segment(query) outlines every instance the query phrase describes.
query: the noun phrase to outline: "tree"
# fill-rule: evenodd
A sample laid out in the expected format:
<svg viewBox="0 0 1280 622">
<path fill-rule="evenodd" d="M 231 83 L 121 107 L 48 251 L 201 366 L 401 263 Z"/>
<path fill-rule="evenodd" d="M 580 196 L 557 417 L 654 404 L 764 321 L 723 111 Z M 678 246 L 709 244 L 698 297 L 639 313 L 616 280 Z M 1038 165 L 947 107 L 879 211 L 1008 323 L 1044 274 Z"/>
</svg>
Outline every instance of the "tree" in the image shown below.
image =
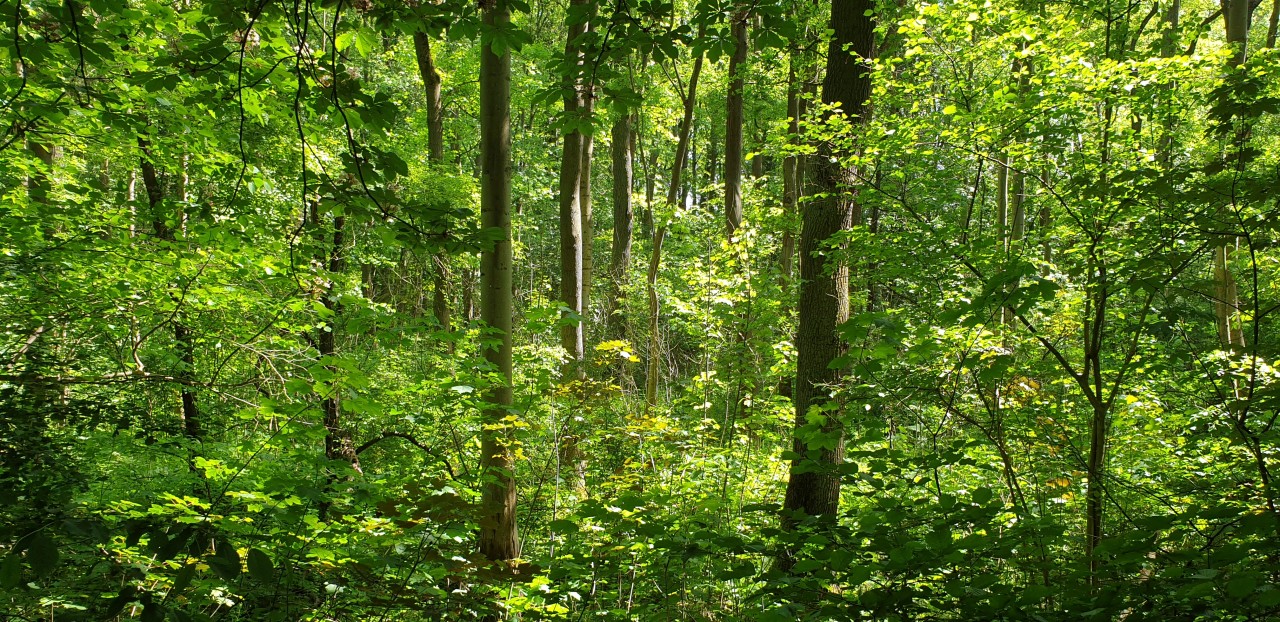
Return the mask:
<svg viewBox="0 0 1280 622">
<path fill-rule="evenodd" d="M 510 560 L 519 555 L 516 515 L 516 490 L 509 439 L 504 431 L 510 430 L 507 419 L 513 403 L 512 382 L 512 276 L 510 158 L 510 43 L 498 37 L 511 28 L 508 0 L 487 0 L 481 6 L 483 24 L 494 33 L 481 48 L 480 76 L 481 156 L 481 227 L 492 234 L 492 241 L 481 253 L 481 319 L 492 332 L 492 340 L 485 348 L 485 357 L 497 376 L 487 394 L 486 429 L 481 435 L 482 509 L 479 551 L 491 560 Z"/>
<path fill-rule="evenodd" d="M 583 125 L 590 111 L 582 75 L 584 59 L 579 40 L 588 29 L 593 0 L 572 0 L 566 17 L 567 29 L 564 57 L 564 81 L 563 92 L 564 122 L 562 156 L 559 172 L 560 273 L 561 297 L 565 307 L 561 328 L 562 344 L 569 358 L 565 369 L 580 375 L 584 351 L 584 263 L 586 243 L 584 225 L 590 219 L 583 207 L 583 189 L 590 184 L 583 179 L 590 175 L 584 164 L 589 165 L 589 149 Z"/>
<path fill-rule="evenodd" d="M 784 502 L 784 511 L 811 516 L 832 516 L 839 507 L 841 477 L 833 468 L 844 460 L 844 450 L 838 410 L 830 409 L 827 388 L 840 378 L 832 364 L 844 350 L 835 328 L 849 317 L 848 267 L 833 259 L 827 246 L 833 237 L 851 225 L 855 206 L 850 171 L 845 168 L 831 142 L 822 142 L 810 163 L 811 198 L 802 210 L 803 226 L 799 245 L 800 263 L 797 345 L 797 370 L 794 394 L 796 435 L 794 440 L 792 465 Z M 870 109 L 871 75 L 868 63 L 872 58 L 875 32 L 874 3 L 868 0 L 833 0 L 830 23 L 833 34 L 828 46 L 826 75 L 822 87 L 822 103 L 828 107 L 827 119 L 841 117 L 853 123 L 863 122 Z M 800 432 L 809 425 L 811 412 L 818 415 L 826 446 L 815 451 L 808 448 L 812 440 Z"/>
<path fill-rule="evenodd" d="M 744 66 L 749 48 L 748 35 L 748 24 L 752 14 L 747 10 L 743 9 L 733 12 L 730 25 L 734 47 L 729 64 L 729 80 L 727 88 L 724 179 L 725 195 L 725 221 L 727 234 L 732 239 L 742 222 L 743 214 L 741 185 L 743 172 L 743 93 L 745 85 Z"/>
</svg>

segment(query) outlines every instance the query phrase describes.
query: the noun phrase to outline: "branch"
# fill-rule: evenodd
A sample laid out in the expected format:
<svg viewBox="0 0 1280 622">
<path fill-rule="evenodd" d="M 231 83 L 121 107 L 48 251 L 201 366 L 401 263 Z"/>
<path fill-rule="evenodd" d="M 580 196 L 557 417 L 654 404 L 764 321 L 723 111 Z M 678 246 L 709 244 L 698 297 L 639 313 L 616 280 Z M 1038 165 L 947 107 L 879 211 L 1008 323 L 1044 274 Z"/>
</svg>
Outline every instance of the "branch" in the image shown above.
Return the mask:
<svg viewBox="0 0 1280 622">
<path fill-rule="evenodd" d="M 404 433 L 392 431 L 383 431 L 380 435 L 369 440 L 359 446 L 355 450 L 355 454 L 358 455 L 380 442 L 387 439 L 394 438 L 398 438 L 406 441 L 413 445 L 425 453 L 441 462 L 445 467 L 451 479 L 457 480 L 454 470 L 448 460 L 436 453 L 433 449 L 421 442 L 411 435 Z"/>
</svg>

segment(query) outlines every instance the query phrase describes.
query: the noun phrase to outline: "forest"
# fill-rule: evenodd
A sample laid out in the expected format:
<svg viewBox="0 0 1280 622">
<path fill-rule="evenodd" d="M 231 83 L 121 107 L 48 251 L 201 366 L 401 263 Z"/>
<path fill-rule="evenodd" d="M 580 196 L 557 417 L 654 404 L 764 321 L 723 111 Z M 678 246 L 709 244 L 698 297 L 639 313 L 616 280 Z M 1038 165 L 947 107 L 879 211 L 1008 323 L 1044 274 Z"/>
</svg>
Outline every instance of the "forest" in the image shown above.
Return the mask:
<svg viewBox="0 0 1280 622">
<path fill-rule="evenodd" d="M 1280 334 L 1280 0 L 0 0 L 0 619 L 29 621 L 822 620 L 1280 620 Z"/>
</svg>

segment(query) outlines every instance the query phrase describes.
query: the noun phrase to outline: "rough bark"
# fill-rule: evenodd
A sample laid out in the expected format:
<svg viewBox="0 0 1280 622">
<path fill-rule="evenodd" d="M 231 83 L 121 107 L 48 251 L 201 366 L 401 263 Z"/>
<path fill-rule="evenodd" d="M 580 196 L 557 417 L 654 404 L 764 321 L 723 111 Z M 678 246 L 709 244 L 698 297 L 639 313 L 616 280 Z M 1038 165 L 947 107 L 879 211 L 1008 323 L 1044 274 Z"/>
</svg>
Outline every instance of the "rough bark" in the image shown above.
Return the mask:
<svg viewBox="0 0 1280 622">
<path fill-rule="evenodd" d="M 485 348 L 484 356 L 499 378 L 487 391 L 484 417 L 489 426 L 481 434 L 481 468 L 485 472 L 481 494 L 482 515 L 480 522 L 479 551 L 491 560 L 510 560 L 519 555 L 516 513 L 516 492 L 509 438 L 504 421 L 512 406 L 512 273 L 510 163 L 510 52 L 506 49 L 495 51 L 491 43 L 480 47 L 480 151 L 481 223 L 483 228 L 494 232 L 497 239 L 481 252 L 481 320 L 495 333 L 496 343 Z M 491 29 L 505 29 L 510 23 L 510 9 L 507 0 L 484 0 L 480 5 L 484 27 Z"/>
<path fill-rule="evenodd" d="M 797 429 L 805 425 L 810 409 L 828 404 L 827 387 L 839 380 L 839 374 L 829 364 L 842 354 L 844 347 L 835 329 L 848 315 L 848 269 L 827 256 L 822 246 L 834 235 L 850 226 L 856 206 L 849 185 L 851 175 L 837 162 L 829 142 L 819 146 L 818 157 L 810 159 L 813 198 L 804 207 L 800 246 L 800 289 L 798 305 L 797 370 L 794 397 Z M 874 40 L 873 0 L 833 0 L 830 25 L 833 35 L 828 46 L 827 73 L 822 86 L 823 104 L 839 104 L 844 115 L 861 119 L 869 110 L 867 103 L 871 93 L 870 71 L 864 60 L 872 57 Z M 817 450 L 817 465 L 802 457 L 793 460 L 784 503 L 784 510 L 811 516 L 833 516 L 839 507 L 840 478 L 833 468 L 844 460 L 844 447 L 836 412 L 827 412 L 826 434 L 838 437 L 834 448 Z M 804 457 L 808 450 L 806 440 L 796 436 L 792 450 Z"/>
<path fill-rule="evenodd" d="M 741 189 L 743 170 L 743 95 L 745 81 L 743 65 L 746 61 L 748 48 L 748 28 L 749 12 L 741 11 L 733 16 L 730 32 L 736 46 L 729 62 L 729 81 L 727 89 L 724 180 L 725 197 L 725 224 L 728 237 L 732 239 L 743 218 L 742 193 Z"/>
<path fill-rule="evenodd" d="M 416 31 L 413 36 L 416 59 L 420 77 L 424 85 L 427 103 L 428 161 L 435 166 L 443 165 L 444 158 L 442 80 L 431 52 L 430 38 L 425 32 Z M 433 314 L 442 330 L 452 331 L 451 294 L 451 284 L 452 274 L 450 258 L 446 253 L 432 253 Z M 453 342 L 449 342 L 448 348 L 451 353 L 454 347 Z"/>
</svg>

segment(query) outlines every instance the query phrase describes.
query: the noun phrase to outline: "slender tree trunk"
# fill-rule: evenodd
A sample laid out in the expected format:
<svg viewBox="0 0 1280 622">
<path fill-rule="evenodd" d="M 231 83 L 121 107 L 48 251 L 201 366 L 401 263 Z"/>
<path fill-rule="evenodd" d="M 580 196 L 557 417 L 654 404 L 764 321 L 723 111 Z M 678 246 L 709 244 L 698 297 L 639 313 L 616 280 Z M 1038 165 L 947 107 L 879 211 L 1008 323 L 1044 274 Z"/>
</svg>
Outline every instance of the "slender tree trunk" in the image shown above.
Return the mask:
<svg viewBox="0 0 1280 622">
<path fill-rule="evenodd" d="M 564 79 L 564 117 L 574 128 L 564 134 L 559 183 L 560 269 L 562 302 L 566 308 L 561 329 L 561 343 L 568 356 L 564 376 L 568 378 L 580 373 L 585 349 L 582 318 L 583 312 L 583 263 L 584 259 L 583 216 L 581 197 L 585 137 L 576 124 L 580 123 L 585 102 L 580 78 L 582 61 L 578 40 L 586 31 L 585 17 L 580 13 L 593 0 L 571 0 L 565 49 L 566 75 Z"/>
<path fill-rule="evenodd" d="M 594 255 L 593 251 L 594 231 L 592 184 L 591 176 L 594 147 L 594 137 L 589 134 L 583 136 L 581 173 L 580 178 L 580 202 L 581 206 L 583 251 L 581 306 L 584 318 L 583 323 L 584 343 L 586 330 L 586 318 L 592 317 L 590 305 L 594 273 Z M 589 94 L 584 105 L 584 116 L 590 118 L 593 105 Z M 584 358 L 586 353 L 584 344 Z M 586 88 L 591 89 L 590 84 Z"/>
<path fill-rule="evenodd" d="M 828 401 L 826 388 L 840 378 L 830 364 L 845 350 L 835 327 L 848 317 L 848 268 L 828 258 L 822 246 L 834 235 L 850 226 L 857 206 L 850 194 L 851 173 L 839 166 L 829 142 L 820 144 L 818 156 L 810 160 L 814 198 L 804 206 L 800 246 L 800 285 L 797 340 L 798 357 L 794 397 L 797 430 L 806 424 L 811 409 L 824 407 Z M 875 5 L 872 0 L 832 0 L 830 27 L 834 31 L 828 47 L 827 71 L 822 90 L 823 104 L 841 104 L 845 114 L 860 120 L 870 111 L 867 103 L 871 93 L 870 69 L 864 60 L 873 57 L 875 21 L 871 15 Z M 783 508 L 792 515 L 833 516 L 839 507 L 840 477 L 834 468 L 844 461 L 844 443 L 837 410 L 825 410 L 824 434 L 835 438 L 834 448 L 815 449 L 816 467 L 801 468 L 810 453 L 805 439 L 795 437 L 792 450 L 801 457 L 793 460 Z M 783 523 L 787 528 L 794 524 L 789 518 Z"/>
<path fill-rule="evenodd" d="M 742 192 L 741 188 L 743 169 L 743 93 L 745 85 L 744 68 L 748 50 L 748 29 L 749 12 L 743 9 L 732 17 L 731 33 L 736 46 L 729 62 L 729 81 L 727 89 L 724 180 L 725 206 L 725 224 L 728 237 L 732 239 L 743 218 Z"/>
<path fill-rule="evenodd" d="M 415 52 L 419 73 L 424 85 L 427 102 L 428 150 L 428 161 L 434 166 L 444 165 L 444 153 L 442 80 L 431 53 L 430 38 L 425 32 L 416 31 L 413 36 Z M 433 314 L 442 330 L 452 331 L 451 294 L 452 269 L 449 255 L 437 251 L 431 255 L 433 290 Z M 454 349 L 454 343 L 450 341 L 447 348 L 451 353 Z"/>
<path fill-rule="evenodd" d="M 435 64 L 431 49 L 430 38 L 425 32 L 416 31 L 413 36 L 414 46 L 419 73 L 424 85 L 427 102 L 428 150 L 429 161 L 434 164 L 441 164 L 444 160 L 442 78 Z"/>
<path fill-rule="evenodd" d="M 481 433 L 481 467 L 484 472 L 481 500 L 479 551 L 491 560 L 510 560 L 519 555 L 516 513 L 516 494 L 509 432 L 505 420 L 513 403 L 512 381 L 512 318 L 513 314 L 510 167 L 510 50 L 503 48 L 500 54 L 495 52 L 491 41 L 481 46 L 480 75 L 481 226 L 498 238 L 481 253 L 481 315 L 485 325 L 498 333 L 497 343 L 485 349 L 485 357 L 500 378 L 487 392 L 486 400 L 490 405 L 484 414 L 487 424 Z M 480 6 L 484 28 L 500 31 L 510 26 L 510 10 L 507 0 L 482 0 Z"/>
<path fill-rule="evenodd" d="M 614 339 L 624 339 L 626 335 L 626 319 L 619 304 L 625 289 L 627 275 L 631 261 L 634 213 L 632 205 L 633 155 L 630 147 L 632 138 L 631 125 L 632 117 L 630 113 L 618 115 L 611 130 L 613 229 L 610 275 L 613 292 L 608 319 L 609 331 Z"/>
<path fill-rule="evenodd" d="M 656 405 L 661 349 L 659 326 L 660 303 L 657 291 L 657 277 L 661 262 L 662 245 L 666 235 L 665 217 L 660 225 L 656 222 L 646 282 L 649 307 L 649 344 L 645 391 L 647 409 Z M 700 53 L 695 59 L 689 78 L 688 93 L 684 98 L 684 108 L 676 151 L 674 155 L 666 200 L 666 210 L 673 211 L 678 208 L 681 194 L 681 181 L 683 170 L 689 151 L 698 83 L 703 66 L 703 57 Z M 699 36 L 704 35 L 700 27 Z"/>
<path fill-rule="evenodd" d="M 1231 257 L 1239 241 L 1234 236 L 1223 236 L 1222 241 L 1215 245 L 1213 252 L 1215 291 L 1215 315 L 1220 346 L 1224 349 L 1238 352 L 1243 351 L 1245 346 L 1243 328 L 1239 314 L 1239 297 L 1237 285 L 1230 268 Z M 1247 60 L 1247 44 L 1251 13 L 1250 1 L 1246 0 L 1226 0 L 1226 41 L 1233 48 L 1228 67 L 1234 72 Z M 1233 152 L 1229 157 L 1237 161 L 1237 171 L 1243 164 L 1243 148 L 1248 139 L 1248 130 L 1238 127 Z M 1224 229 L 1232 228 L 1228 209 L 1224 207 L 1218 211 Z M 1230 93 L 1224 92 L 1224 97 L 1231 97 Z"/>
<path fill-rule="evenodd" d="M 203 438 L 202 424 L 194 389 L 194 337 L 185 322 L 186 314 L 179 308 L 174 314 L 171 321 L 175 346 L 181 366 L 175 375 L 180 384 L 180 416 L 185 437 L 195 439 Z M 157 239 L 168 244 L 176 243 L 175 229 L 168 221 L 170 214 L 166 213 L 164 202 L 164 192 L 148 141 L 140 136 L 138 143 L 141 153 L 140 166 L 154 234 Z M 179 298 L 176 286 L 170 293 L 173 302 L 180 307 L 185 301 Z M 175 211 L 173 225 L 179 226 L 184 219 L 180 209 Z M 179 188 L 179 198 L 185 203 L 186 183 L 182 181 Z"/>
</svg>

